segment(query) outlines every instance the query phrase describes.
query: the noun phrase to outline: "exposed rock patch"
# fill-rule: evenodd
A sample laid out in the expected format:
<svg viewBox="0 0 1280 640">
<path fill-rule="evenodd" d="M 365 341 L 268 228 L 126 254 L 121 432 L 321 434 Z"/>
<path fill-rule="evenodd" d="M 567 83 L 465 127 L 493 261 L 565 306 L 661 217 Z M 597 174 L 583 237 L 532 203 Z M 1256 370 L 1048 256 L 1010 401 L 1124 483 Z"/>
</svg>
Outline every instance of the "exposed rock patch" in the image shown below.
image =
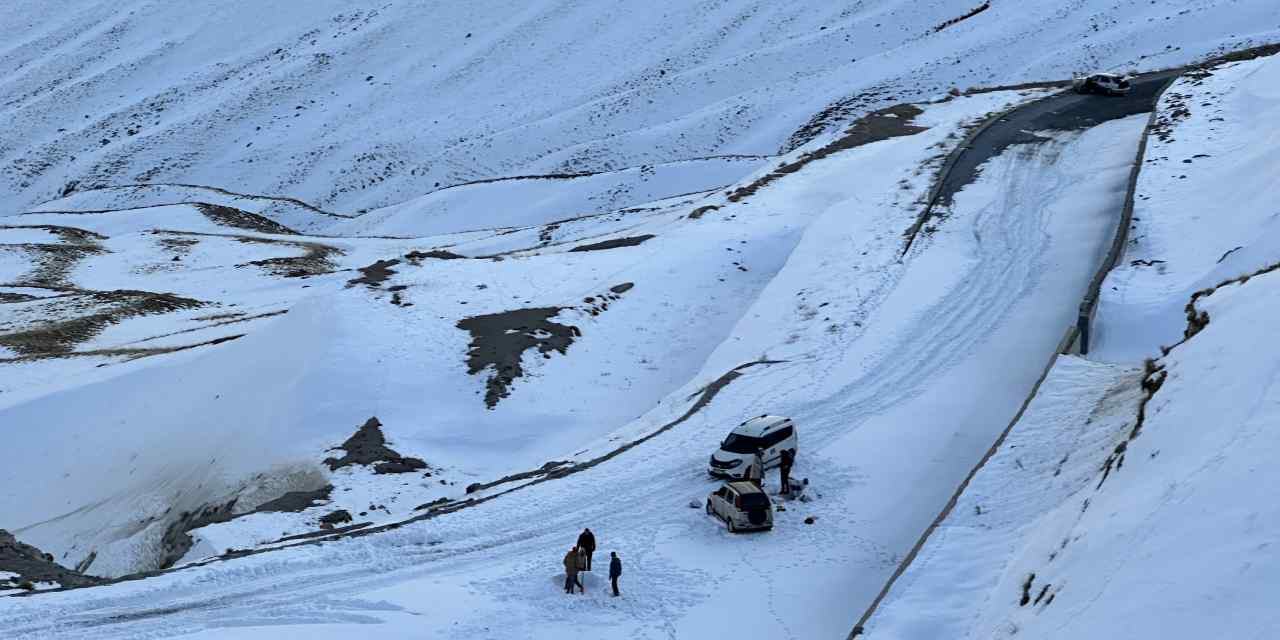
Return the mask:
<svg viewBox="0 0 1280 640">
<path fill-rule="evenodd" d="M 16 573 L 18 577 L 0 578 L 0 591 L 14 588 L 31 590 L 35 588 L 36 583 L 45 582 L 70 587 L 88 586 L 99 584 L 103 580 L 58 565 L 50 554 L 43 553 L 36 547 L 20 542 L 6 530 L 0 529 L 0 572 Z"/>
<path fill-rule="evenodd" d="M 333 489 L 333 485 L 327 485 L 319 489 L 312 491 L 291 491 L 277 498 L 264 503 L 255 508 L 253 512 L 300 512 L 315 505 L 316 502 L 329 499 Z"/>
<path fill-rule="evenodd" d="M 234 509 L 237 499 L 234 498 L 223 504 L 208 505 L 196 511 L 181 513 L 177 519 L 168 526 L 161 540 L 162 552 L 160 568 L 165 569 L 171 567 L 190 551 L 195 543 L 188 532 L 208 525 L 230 521 L 235 518 Z"/>
<path fill-rule="evenodd" d="M 812 161 L 819 160 L 837 153 L 875 142 L 892 138 L 911 135 L 925 131 L 929 128 L 912 124 L 914 118 L 924 112 L 919 107 L 909 104 L 901 104 L 872 112 L 854 122 L 841 137 L 814 151 L 806 153 L 795 160 L 781 165 L 752 182 L 728 193 L 728 201 L 738 202 L 754 194 L 777 179 L 796 172 Z"/>
<path fill-rule="evenodd" d="M 579 327 L 555 322 L 551 319 L 570 307 L 541 307 L 515 310 L 466 318 L 457 323 L 458 328 L 468 331 L 472 337 L 467 357 L 468 372 L 473 375 L 487 370 L 491 372 L 486 384 L 485 403 L 491 410 L 502 399 L 508 396 L 515 380 L 524 374 L 522 359 L 526 350 L 535 349 L 545 358 L 550 358 L 553 351 L 565 355 L 568 348 L 581 334 Z M 585 297 L 580 311 L 595 317 L 609 308 L 609 304 L 620 299 L 621 295 L 634 287 L 634 283 L 627 282 L 610 287 L 609 293 Z"/>
<path fill-rule="evenodd" d="M 553 351 L 563 355 L 575 338 L 582 334 L 576 326 L 561 324 L 550 320 L 562 311 L 564 307 L 542 307 L 515 310 L 466 318 L 457 323 L 458 327 L 469 332 L 472 338 L 467 360 L 468 372 L 473 375 L 492 368 L 492 372 L 486 384 L 485 404 L 491 409 L 503 398 L 507 397 L 515 379 L 523 375 L 522 356 L 527 349 L 535 348 L 546 357 Z"/>
<path fill-rule="evenodd" d="M 302 256 L 283 257 L 252 261 L 245 264 L 264 268 L 274 275 L 289 278 L 314 276 L 332 272 L 336 267 L 331 257 L 344 253 L 339 249 L 331 246 L 313 242 L 291 241 L 246 237 L 237 237 L 239 241 L 252 244 L 281 244 L 295 247 L 305 250 Z"/>
<path fill-rule="evenodd" d="M 325 515 L 320 518 L 320 523 L 321 529 L 332 529 L 337 525 L 348 523 L 352 521 L 352 515 L 346 510 L 337 510 Z"/>
<path fill-rule="evenodd" d="M 290 235 L 298 235 L 298 232 L 265 217 L 257 214 L 226 206 L 203 203 L 197 203 L 193 205 L 207 218 L 216 224 L 224 226 L 271 234 Z"/>
<path fill-rule="evenodd" d="M 435 249 L 427 252 L 417 251 L 412 251 L 402 256 L 412 264 L 416 266 L 420 264 L 422 260 L 428 258 L 444 260 L 464 259 L 467 257 L 445 250 Z"/>
<path fill-rule="evenodd" d="M 11 303 L 25 302 L 39 299 L 39 297 L 27 294 L 7 292 L 0 292 L 0 304 Z"/>
<path fill-rule="evenodd" d="M 75 316 L 67 319 L 46 322 L 32 328 L 0 335 L 0 345 L 8 348 L 22 356 L 49 356 L 69 353 L 79 344 L 92 339 L 109 326 L 129 318 L 167 313 L 204 306 L 203 302 L 170 294 L 128 290 L 90 292 L 52 299 L 45 304 L 44 317 Z"/>
<path fill-rule="evenodd" d="M 652 234 L 643 234 L 645 235 L 623 238 L 613 239 L 600 242 L 576 246 L 569 251 L 571 252 L 580 252 L 604 250 L 626 247 L 636 246 L 656 236 Z"/>
<path fill-rule="evenodd" d="M 722 207 L 719 205 L 705 205 L 695 209 L 686 216 L 690 219 L 699 219 L 709 212 L 717 210 Z"/>
<path fill-rule="evenodd" d="M 346 286 L 349 287 L 362 284 L 372 288 L 377 288 L 391 276 L 397 272 L 390 268 L 400 263 L 398 259 L 390 260 L 379 260 L 367 266 L 357 269 L 362 275 L 349 281 Z"/>
<path fill-rule="evenodd" d="M 403 456 L 386 445 L 386 441 L 381 429 L 382 425 L 376 417 L 371 417 L 349 438 L 337 448 L 346 452 L 341 458 L 329 458 L 323 461 L 332 470 L 354 465 L 373 465 L 374 472 L 380 474 L 409 472 L 427 468 L 426 463 L 421 459 Z"/>
</svg>

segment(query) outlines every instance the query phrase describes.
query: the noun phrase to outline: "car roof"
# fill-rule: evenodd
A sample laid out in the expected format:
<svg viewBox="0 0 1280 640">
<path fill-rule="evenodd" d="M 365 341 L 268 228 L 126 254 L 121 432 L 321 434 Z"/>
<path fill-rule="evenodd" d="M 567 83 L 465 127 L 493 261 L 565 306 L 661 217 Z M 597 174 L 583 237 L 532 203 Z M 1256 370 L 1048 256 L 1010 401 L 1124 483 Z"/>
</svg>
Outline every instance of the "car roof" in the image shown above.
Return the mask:
<svg viewBox="0 0 1280 640">
<path fill-rule="evenodd" d="M 724 483 L 739 494 L 764 493 L 762 489 L 751 482 L 742 481 Z"/>
<path fill-rule="evenodd" d="M 766 414 L 751 418 L 741 423 L 733 429 L 732 433 L 751 436 L 759 436 L 777 427 L 791 424 L 791 419 L 786 417 Z"/>
</svg>

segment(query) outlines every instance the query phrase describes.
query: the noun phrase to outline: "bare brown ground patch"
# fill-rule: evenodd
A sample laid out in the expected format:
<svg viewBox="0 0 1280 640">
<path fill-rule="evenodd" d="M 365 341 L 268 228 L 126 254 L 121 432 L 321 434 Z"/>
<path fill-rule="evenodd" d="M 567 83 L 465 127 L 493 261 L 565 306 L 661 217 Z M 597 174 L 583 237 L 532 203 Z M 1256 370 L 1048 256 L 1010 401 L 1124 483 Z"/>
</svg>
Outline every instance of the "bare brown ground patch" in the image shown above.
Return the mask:
<svg viewBox="0 0 1280 640">
<path fill-rule="evenodd" d="M 913 119 L 924 111 L 912 104 L 900 104 L 872 112 L 860 118 L 847 128 L 841 137 L 814 151 L 806 153 L 795 160 L 781 165 L 769 173 L 744 186 L 728 193 L 728 201 L 738 202 L 756 193 L 776 180 L 798 171 L 811 162 L 825 158 L 837 153 L 882 140 L 911 135 L 924 131 L 928 128 L 912 124 Z"/>
<path fill-rule="evenodd" d="M 130 318 L 166 313 L 203 306 L 207 303 L 170 294 L 128 290 L 86 292 L 49 299 L 37 311 L 40 317 L 52 317 L 61 319 L 43 322 L 29 328 L 0 335 L 0 344 L 23 357 L 34 358 L 69 354 L 80 344 L 92 339 L 108 327 Z"/>
</svg>

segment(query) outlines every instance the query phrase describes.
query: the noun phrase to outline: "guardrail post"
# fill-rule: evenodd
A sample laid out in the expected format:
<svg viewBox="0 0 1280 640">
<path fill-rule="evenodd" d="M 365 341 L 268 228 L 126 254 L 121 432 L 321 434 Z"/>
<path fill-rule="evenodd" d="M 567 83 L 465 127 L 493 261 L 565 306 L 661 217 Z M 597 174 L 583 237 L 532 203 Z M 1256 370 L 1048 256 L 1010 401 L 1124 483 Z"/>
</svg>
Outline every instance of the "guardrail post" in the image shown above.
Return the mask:
<svg viewBox="0 0 1280 640">
<path fill-rule="evenodd" d="M 1087 355 L 1089 348 L 1089 326 L 1090 322 L 1089 315 L 1083 307 L 1078 315 L 1077 326 L 1079 345 L 1079 355 Z"/>
</svg>

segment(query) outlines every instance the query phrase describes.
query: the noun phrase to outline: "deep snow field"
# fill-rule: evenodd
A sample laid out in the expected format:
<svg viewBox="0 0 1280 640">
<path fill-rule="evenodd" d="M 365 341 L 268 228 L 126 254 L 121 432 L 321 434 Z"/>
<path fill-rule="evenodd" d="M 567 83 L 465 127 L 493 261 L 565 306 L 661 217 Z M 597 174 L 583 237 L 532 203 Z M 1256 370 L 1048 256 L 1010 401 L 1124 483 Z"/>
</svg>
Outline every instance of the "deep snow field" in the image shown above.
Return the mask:
<svg viewBox="0 0 1280 640">
<path fill-rule="evenodd" d="M 1157 70 L 1280 39 L 1280 7 L 1260 1 L 959 1 L 575 3 L 181 3 L 75 2 L 52 16 L 34 1 L 0 7 L 0 257 L 0 528 L 85 576 L 141 578 L 88 588 L 1 569 L 0 596 L 0 629 L 6 637 L 425 637 L 845 637 L 976 464 L 1018 415 L 1022 415 L 879 605 L 863 631 L 871 638 L 1061 637 L 1202 638 L 1237 618 L 1231 637 L 1272 637 L 1280 628 L 1267 596 L 1280 578 L 1273 542 L 1280 514 L 1267 505 L 1277 355 L 1266 318 L 1275 317 L 1280 62 L 1274 56 L 1188 71 L 1163 93 L 1146 146 L 1125 253 L 1103 283 L 1089 354 L 1054 357 L 1112 240 L 1147 113 L 1066 130 L 1027 131 L 922 225 L 917 220 L 945 163 L 991 115 L 1055 95 L 1059 87 L 1007 85 L 1067 78 L 1078 69 Z M 797 420 L 806 500 L 781 501 L 772 533 L 736 537 L 703 513 L 707 458 L 734 423 L 767 412 Z M 584 597 L 562 593 L 560 558 L 586 525 L 602 543 Z M 624 558 L 623 598 L 607 597 L 608 551 Z"/>
</svg>

